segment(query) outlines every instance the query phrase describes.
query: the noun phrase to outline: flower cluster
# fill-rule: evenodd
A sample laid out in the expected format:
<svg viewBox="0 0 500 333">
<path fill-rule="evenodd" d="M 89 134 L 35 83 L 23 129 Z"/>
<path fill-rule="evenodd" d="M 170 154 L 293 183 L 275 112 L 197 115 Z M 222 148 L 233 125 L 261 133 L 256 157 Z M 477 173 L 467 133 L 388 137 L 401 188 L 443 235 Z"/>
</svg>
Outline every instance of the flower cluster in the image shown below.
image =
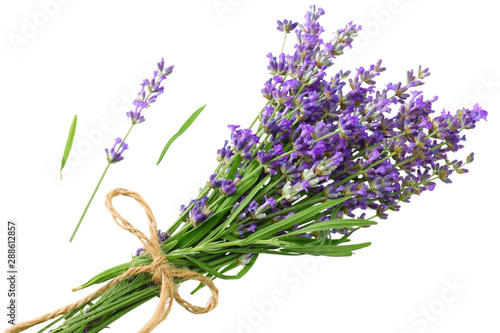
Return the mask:
<svg viewBox="0 0 500 333">
<path fill-rule="evenodd" d="M 141 85 L 141 89 L 138 94 L 138 98 L 134 100 L 133 105 L 135 106 L 135 110 L 127 112 L 127 117 L 131 119 L 132 124 L 142 123 L 146 120 L 142 114 L 143 109 L 148 108 L 151 104 L 155 102 L 158 97 L 164 92 L 164 88 L 161 83 L 166 79 L 166 77 L 172 73 L 174 66 L 170 66 L 165 68 L 164 60 L 163 58 L 157 65 L 157 70 L 153 72 L 153 76 L 150 80 L 145 78 Z"/>
<path fill-rule="evenodd" d="M 331 207 L 315 217 L 315 223 L 348 217 L 361 219 L 387 218 L 387 212 L 399 210 L 401 202 L 409 202 L 411 196 L 434 188 L 438 179 L 449 184 L 452 172 L 465 173 L 464 165 L 473 160 L 449 162 L 448 155 L 462 148 L 465 137 L 461 132 L 475 127 L 477 122 L 486 118 L 487 112 L 476 105 L 471 109 L 462 109 L 454 113 L 445 111 L 434 117 L 433 104 L 438 97 L 425 98 L 422 91 L 416 89 L 430 73 L 428 68 L 408 71 L 405 82 L 390 83 L 378 88 L 375 80 L 386 69 L 380 60 L 371 66 L 357 68 L 355 72 L 339 71 L 328 79 L 326 71 L 353 41 L 361 27 L 351 22 L 337 32 L 331 40 L 324 40 L 322 34 L 324 30 L 317 20 L 326 12 L 313 6 L 305 17 L 305 22 L 299 25 L 288 20 L 278 21 L 278 30 L 288 32 L 295 28 L 298 41 L 292 54 L 268 54 L 270 79 L 265 82 L 261 93 L 268 102 L 258 117 L 259 123 L 255 131 L 230 124 L 230 147 L 227 141 L 216 153 L 221 168 L 207 181 L 210 189 L 219 189 L 223 195 L 233 195 L 248 173 L 258 165 L 263 170 L 258 180 L 270 175 L 265 191 L 241 209 L 249 190 L 233 205 L 232 212 L 239 210 L 231 228 L 233 236 L 242 238 L 265 226 L 294 214 L 294 207 L 307 207 L 326 200 L 347 198 L 342 204 Z M 199 222 L 207 217 L 196 204 L 189 213 L 189 219 L 200 215 Z M 211 203 L 216 202 L 219 193 L 212 191 L 203 200 Z M 349 228 L 333 229 L 328 233 L 349 233 Z M 281 234 L 300 229 L 300 225 L 288 230 L 282 230 Z M 316 233 L 304 233 L 303 237 L 319 237 Z M 370 209 L 375 214 L 369 218 L 365 215 Z"/>
<path fill-rule="evenodd" d="M 150 105 L 155 102 L 158 97 L 159 96 L 164 93 L 164 88 L 162 84 L 166 77 L 170 75 L 173 71 L 174 66 L 165 67 L 164 60 L 163 57 L 157 65 L 157 70 L 154 71 L 152 79 L 145 79 L 141 84 L 141 89 L 138 94 L 138 96 L 133 102 L 135 109 L 126 113 L 127 117 L 131 120 L 132 126 L 144 122 L 145 118 L 142 113 L 145 108 L 149 108 Z M 120 146 L 125 148 L 121 150 L 119 154 L 114 152 L 114 148 L 116 145 L 117 140 L 121 140 L 117 143 L 123 142 L 119 137 L 115 141 L 115 146 L 111 147 L 111 152 L 108 152 L 108 149 L 105 149 L 107 156 L 108 162 L 115 163 L 123 160 L 123 156 L 121 154 L 124 150 L 128 148 L 128 144 L 124 143 Z"/>
</svg>

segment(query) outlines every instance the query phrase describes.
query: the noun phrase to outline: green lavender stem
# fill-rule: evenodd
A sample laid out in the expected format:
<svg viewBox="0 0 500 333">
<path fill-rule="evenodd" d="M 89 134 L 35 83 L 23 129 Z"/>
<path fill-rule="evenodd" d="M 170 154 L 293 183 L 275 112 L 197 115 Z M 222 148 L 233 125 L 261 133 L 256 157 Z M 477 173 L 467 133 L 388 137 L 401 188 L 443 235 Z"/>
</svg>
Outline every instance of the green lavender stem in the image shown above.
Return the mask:
<svg viewBox="0 0 500 333">
<path fill-rule="evenodd" d="M 73 240 L 85 216 L 88 209 L 94 198 L 96 193 L 100 186 L 111 164 L 109 161 L 100 178 L 90 198 L 83 212 L 77 225 L 74 230 L 72 235 L 69 241 L 70 243 Z M 132 124 L 124 138 L 121 143 L 118 149 L 118 151 L 125 142 L 135 124 Z"/>
<path fill-rule="evenodd" d="M 72 242 L 80 226 L 93 199 L 96 193 L 99 188 L 101 183 L 109 168 L 111 164 L 112 163 L 108 163 L 97 184 L 84 210 L 76 227 L 74 230 L 69 242 Z"/>
<path fill-rule="evenodd" d="M 285 34 L 282 46 L 281 53 L 283 53 L 284 48 L 286 40 L 287 34 L 289 33 L 285 32 Z"/>
</svg>

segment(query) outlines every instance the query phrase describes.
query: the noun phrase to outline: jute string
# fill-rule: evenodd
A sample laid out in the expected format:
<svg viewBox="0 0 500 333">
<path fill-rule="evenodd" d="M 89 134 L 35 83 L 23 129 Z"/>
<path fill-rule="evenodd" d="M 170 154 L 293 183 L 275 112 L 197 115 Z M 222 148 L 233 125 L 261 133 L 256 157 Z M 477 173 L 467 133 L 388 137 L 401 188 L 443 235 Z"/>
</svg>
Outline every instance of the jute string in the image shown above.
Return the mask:
<svg viewBox="0 0 500 333">
<path fill-rule="evenodd" d="M 190 312 L 196 314 L 206 313 L 215 308 L 218 302 L 218 291 L 212 280 L 199 273 L 186 269 L 177 268 L 171 265 L 162 251 L 157 237 L 157 225 L 150 207 L 139 194 L 122 188 L 116 188 L 107 195 L 105 204 L 117 225 L 133 234 L 142 242 L 144 250 L 151 255 L 153 262 L 147 266 L 132 267 L 93 293 L 78 301 L 34 319 L 20 323 L 7 329 L 5 333 L 21 332 L 31 327 L 70 312 L 83 306 L 98 297 L 123 280 L 144 273 L 151 274 L 154 282 L 161 286 L 159 296 L 159 303 L 151 319 L 138 333 L 149 333 L 164 320 L 166 319 L 171 310 L 174 300 Z M 142 206 L 146 213 L 149 221 L 149 238 L 120 215 L 112 205 L 112 199 L 120 194 L 134 199 Z M 183 299 L 179 294 L 174 280 L 175 278 L 186 280 L 197 280 L 210 288 L 212 295 L 207 305 L 203 307 L 196 306 Z"/>
</svg>

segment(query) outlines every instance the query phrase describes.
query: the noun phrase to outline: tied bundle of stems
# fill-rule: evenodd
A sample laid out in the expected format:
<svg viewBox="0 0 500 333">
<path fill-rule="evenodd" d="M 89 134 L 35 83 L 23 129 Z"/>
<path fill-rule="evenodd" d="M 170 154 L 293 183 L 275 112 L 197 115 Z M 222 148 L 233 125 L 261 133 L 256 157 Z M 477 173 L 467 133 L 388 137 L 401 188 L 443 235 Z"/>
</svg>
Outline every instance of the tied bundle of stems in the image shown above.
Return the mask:
<svg viewBox="0 0 500 333">
<path fill-rule="evenodd" d="M 317 20 L 324 14 L 323 9 L 312 6 L 305 16 L 305 22 L 301 24 L 286 20 L 278 22 L 278 29 L 286 34 L 295 30 L 298 41 L 292 54 L 268 55 L 271 78 L 265 82 L 262 94 L 268 102 L 247 130 L 230 124 L 230 138 L 217 152 L 216 158 L 219 163 L 198 196 L 181 209 L 181 214 L 166 232 L 158 230 L 155 240 L 171 266 L 190 270 L 212 279 L 240 279 L 251 269 L 260 254 L 297 255 L 350 256 L 356 250 L 366 247 L 371 243 L 351 244 L 350 239 L 355 230 L 377 224 L 374 220 L 387 218 L 387 212 L 400 210 L 400 202 L 409 202 L 412 196 L 435 188 L 437 179 L 449 184 L 451 172 L 466 173 L 464 166 L 474 160 L 471 153 L 465 162 L 449 159 L 448 154 L 463 148 L 463 130 L 474 128 L 478 120 L 485 119 L 488 113 L 477 106 L 452 113 L 445 111 L 434 117 L 432 105 L 438 98 L 426 99 L 416 89 L 430 73 L 427 68 L 407 72 L 406 83 L 389 83 L 377 90 L 375 79 L 385 70 L 380 61 L 366 69 L 359 67 L 355 73 L 340 71 L 328 79 L 326 71 L 353 41 L 361 27 L 351 23 L 336 32 L 330 41 L 320 39 L 324 30 Z M 160 287 L 150 274 L 140 274 L 120 281 L 99 297 L 60 317 L 57 322 L 61 325 L 49 332 L 98 332 L 141 304 L 159 295 Z M 81 289 L 116 278 L 132 267 L 151 265 L 153 261 L 148 249 L 139 248 L 130 262 L 106 270 L 76 289 Z M 177 285 L 186 279 L 174 278 Z M 54 322 L 42 330 L 53 327 Z"/>
</svg>

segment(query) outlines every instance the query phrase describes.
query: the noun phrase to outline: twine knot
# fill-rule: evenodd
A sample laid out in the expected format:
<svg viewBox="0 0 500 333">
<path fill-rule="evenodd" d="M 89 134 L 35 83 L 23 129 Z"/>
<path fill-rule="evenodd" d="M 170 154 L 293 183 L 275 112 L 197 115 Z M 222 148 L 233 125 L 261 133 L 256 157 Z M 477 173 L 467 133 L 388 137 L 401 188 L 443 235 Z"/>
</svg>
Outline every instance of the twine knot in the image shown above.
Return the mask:
<svg viewBox="0 0 500 333">
<path fill-rule="evenodd" d="M 161 285 L 162 277 L 162 273 L 163 269 L 167 266 L 169 266 L 169 262 L 165 256 L 162 256 L 155 258 L 151 265 L 152 267 L 152 279 L 156 284 Z"/>
<path fill-rule="evenodd" d="M 77 309 L 103 294 L 113 286 L 130 277 L 145 273 L 152 275 L 152 280 L 160 286 L 159 302 L 155 312 L 150 320 L 138 333 L 149 333 L 164 320 L 166 319 L 171 310 L 174 300 L 190 312 L 196 314 L 207 313 L 216 307 L 218 302 L 218 290 L 211 279 L 206 277 L 202 274 L 183 268 L 178 268 L 170 264 L 165 254 L 162 252 L 157 233 L 157 225 L 150 207 L 139 194 L 122 188 L 117 188 L 108 193 L 105 204 L 117 225 L 139 238 L 145 251 L 150 255 L 153 261 L 150 265 L 132 267 L 93 293 L 78 301 L 62 308 L 29 321 L 23 322 L 7 329 L 4 333 L 14 333 L 23 331 L 33 326 L 67 313 Z M 149 238 L 119 214 L 112 204 L 112 199 L 120 195 L 130 197 L 136 200 L 145 211 L 149 221 Z M 206 285 L 211 291 L 212 295 L 206 307 L 199 307 L 188 302 L 181 297 L 177 290 L 174 278 L 182 280 L 196 280 Z"/>
</svg>

